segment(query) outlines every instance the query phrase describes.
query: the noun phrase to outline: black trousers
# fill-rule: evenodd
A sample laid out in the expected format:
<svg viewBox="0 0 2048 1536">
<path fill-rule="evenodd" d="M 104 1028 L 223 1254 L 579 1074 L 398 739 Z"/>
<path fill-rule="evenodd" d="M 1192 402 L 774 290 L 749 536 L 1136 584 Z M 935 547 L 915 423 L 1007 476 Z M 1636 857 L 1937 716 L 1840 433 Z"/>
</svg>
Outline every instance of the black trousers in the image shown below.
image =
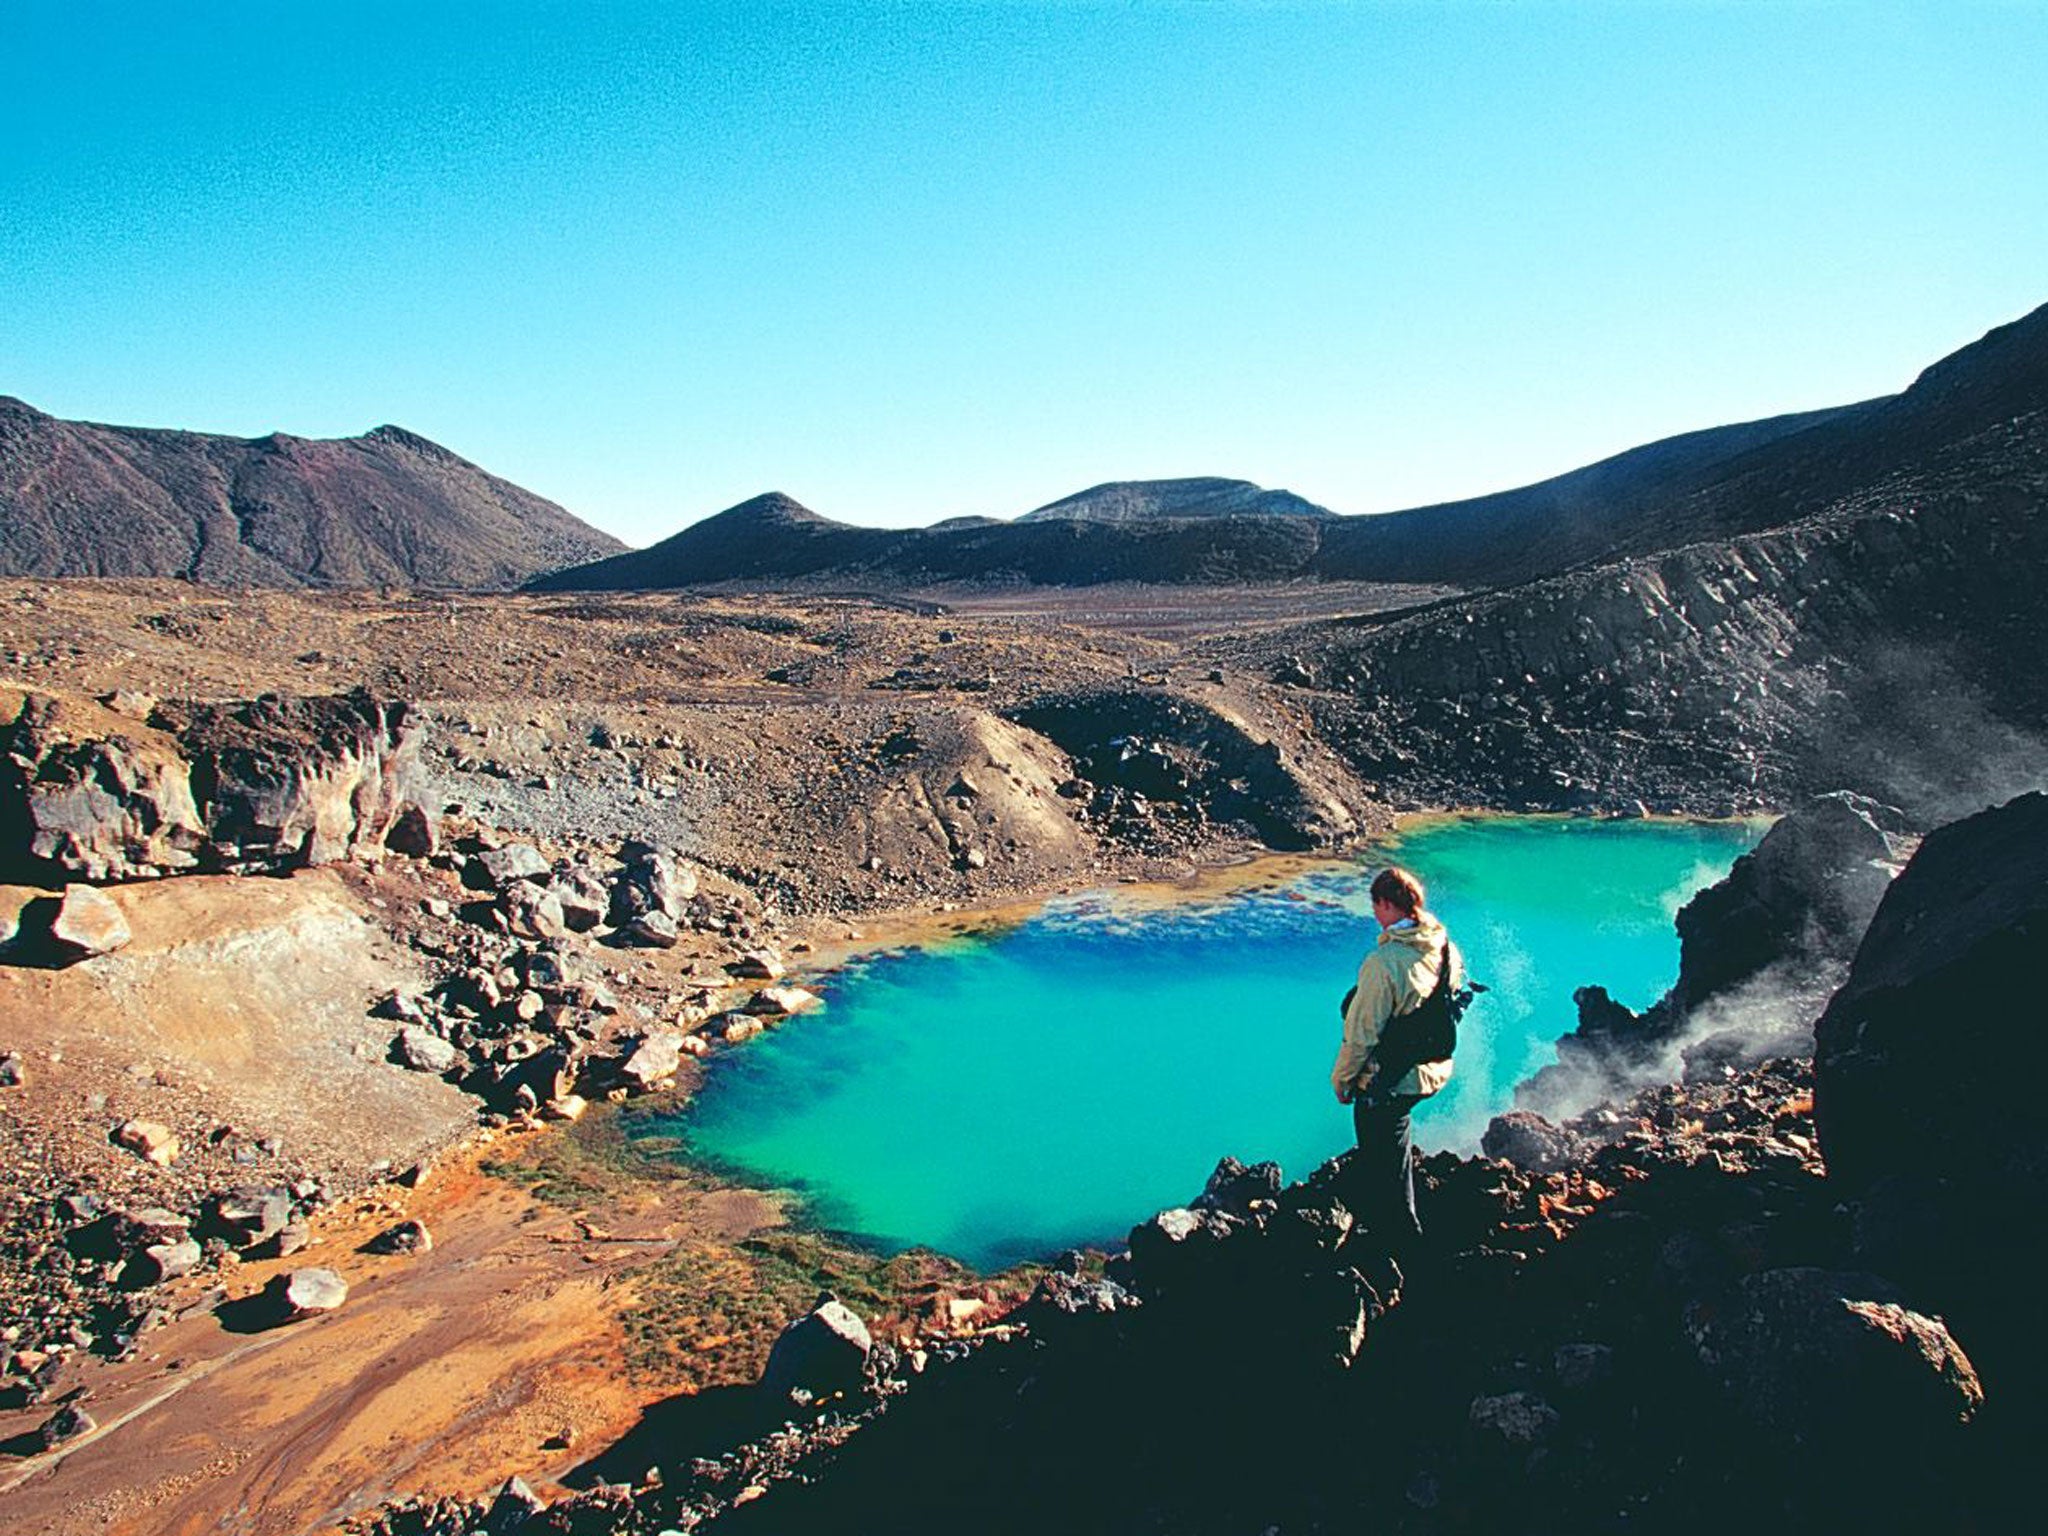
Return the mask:
<svg viewBox="0 0 2048 1536">
<path fill-rule="evenodd" d="M 1414 1196 L 1410 1115 L 1420 1096 L 1398 1095 L 1383 1100 L 1363 1099 L 1353 1102 L 1353 1117 L 1358 1150 L 1354 1162 L 1352 1187 L 1358 1215 L 1375 1239 L 1396 1253 L 1421 1231 Z"/>
</svg>

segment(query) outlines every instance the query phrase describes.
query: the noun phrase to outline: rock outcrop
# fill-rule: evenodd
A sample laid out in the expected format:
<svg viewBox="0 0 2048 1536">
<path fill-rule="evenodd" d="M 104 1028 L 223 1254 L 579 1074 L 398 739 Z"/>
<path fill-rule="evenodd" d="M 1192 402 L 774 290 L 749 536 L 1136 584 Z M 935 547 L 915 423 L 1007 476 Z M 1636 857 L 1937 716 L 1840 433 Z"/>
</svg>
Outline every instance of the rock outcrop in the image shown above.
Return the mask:
<svg viewBox="0 0 2048 1536">
<path fill-rule="evenodd" d="M 1905 1287 L 1915 1306 L 1945 1315 L 1982 1372 L 1987 1389 L 2038 1380 L 2048 1361 L 2037 1319 L 2036 1215 L 2048 1197 L 2048 1141 L 2040 1135 L 2039 1087 L 2048 1071 L 2048 1033 L 2041 1029 L 2039 957 L 2048 932 L 2048 795 L 2033 793 L 1931 832 L 1881 903 L 1850 972 L 1816 1026 L 1815 1075 L 1816 1119 L 1831 1178 L 1854 1203 L 1859 1257 Z"/>
<path fill-rule="evenodd" d="M 1785 1527 L 1972 1522 L 2002 1508 L 2024 1478 L 2002 1474 L 1981 1429 L 1998 1396 L 1960 1340 L 1883 1280 L 1854 1272 L 1809 1133 L 1805 1067 L 1785 1061 L 1720 1083 L 1668 1087 L 1616 1108 L 1636 1134 L 1547 1176 L 1438 1154 L 1421 1169 L 1425 1232 L 1397 1301 L 1383 1257 L 1343 1209 L 1348 1156 L 1293 1185 L 1228 1159 L 1198 1198 L 1141 1224 L 1099 1275 L 1077 1255 L 1056 1262 L 1023 1307 L 977 1338 L 899 1357 L 875 1345 L 856 1393 L 780 1399 L 774 1424 L 717 1456 L 675 1456 L 630 1493 L 615 1486 L 562 1498 L 532 1518 L 547 1533 L 606 1528 L 1040 1531 L 1367 1529 L 1407 1532 L 1604 1528 L 1625 1507 L 1630 1528 L 1712 1532 L 1768 1512 Z M 416 1502 L 371 1529 L 439 1533 L 472 1528 L 484 1506 L 431 1509 Z M 858 1347 L 839 1350 L 850 1382 Z"/>
<path fill-rule="evenodd" d="M 1867 1427 L 1874 1422 L 1921 1455 L 1952 1453 L 1956 1433 L 1974 1417 L 1985 1397 L 1974 1367 L 1940 1321 L 1909 1310 L 1893 1287 L 1875 1276 L 1802 1267 L 1769 1270 L 1742 1278 L 1731 1301 L 1695 1305 L 1688 1317 L 1689 1332 L 1704 1365 L 1718 1377 L 1744 1415 L 1814 1452 L 1850 1462 L 1868 1454 Z"/>
<path fill-rule="evenodd" d="M 292 699 L 270 696 L 236 704 L 157 703 L 143 723 L 90 700 L 30 693 L 0 739 L 0 853 L 12 879 L 130 881 L 186 871 L 275 871 L 382 853 L 385 838 L 408 809 L 420 816 L 413 789 L 420 735 L 418 716 L 408 705 L 357 694 Z"/>
<path fill-rule="evenodd" d="M 1143 842 L 1171 835 L 1175 823 L 1211 823 L 1241 827 L 1274 849 L 1299 850 L 1340 841 L 1360 828 L 1352 810 L 1323 778 L 1290 757 L 1280 744 L 1225 704 L 1132 689 L 1037 700 L 1014 712 L 1019 723 L 1051 739 L 1073 758 L 1078 776 L 1059 792 L 1082 802 L 1089 821 L 1116 836 Z"/>
<path fill-rule="evenodd" d="M 1910 841 L 1898 812 L 1851 793 L 1815 795 L 1779 820 L 1726 877 L 1696 894 L 1675 916 L 1681 955 L 1678 979 L 1665 996 L 1637 1015 L 1597 985 L 1577 990 L 1578 1026 L 1558 1042 L 1558 1061 L 1517 1088 L 1517 1105 L 1555 1121 L 1594 1104 L 1688 1072 L 1720 1071 L 1811 1049 L 1811 1023 L 1840 980 Z M 1503 1128 L 1501 1146 L 1534 1147 L 1525 1128 Z"/>
</svg>

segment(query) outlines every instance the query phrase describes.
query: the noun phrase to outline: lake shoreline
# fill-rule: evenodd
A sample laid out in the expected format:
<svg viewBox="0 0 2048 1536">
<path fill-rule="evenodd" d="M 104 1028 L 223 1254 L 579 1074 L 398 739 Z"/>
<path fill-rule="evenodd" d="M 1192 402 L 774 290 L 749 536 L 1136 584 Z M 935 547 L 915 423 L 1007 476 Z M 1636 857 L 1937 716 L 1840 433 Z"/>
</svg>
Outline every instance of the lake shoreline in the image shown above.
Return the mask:
<svg viewBox="0 0 2048 1536">
<path fill-rule="evenodd" d="M 1209 868 L 1174 881 L 1125 882 L 860 933 L 805 957 L 808 983 L 827 994 L 831 1021 L 791 1020 L 727 1064 L 718 1052 L 678 1128 L 711 1172 L 801 1192 L 822 1228 L 951 1254 L 984 1270 L 1110 1238 L 1152 1210 L 1187 1200 L 1222 1154 L 1301 1170 L 1339 1152 L 1350 1136 L 1330 1110 L 1323 1081 L 1337 1036 L 1334 1005 L 1374 937 L 1363 890 L 1374 859 L 1412 847 L 1416 865 L 1442 892 L 1442 908 L 1476 978 L 1492 984 L 1451 1085 L 1417 1117 L 1418 1146 L 1470 1155 L 1520 1083 L 1554 1061 L 1555 1042 L 1576 1027 L 1573 988 L 1600 984 L 1637 1007 L 1655 1000 L 1677 972 L 1674 907 L 1725 871 L 1755 839 L 1754 823 L 1571 817 L 1460 816 L 1414 817 L 1384 843 L 1338 858 L 1280 855 Z M 987 1091 L 962 1098 L 962 1082 L 979 1074 Z M 965 1230 L 940 1211 L 979 1212 Z M 1030 1168 L 1021 1185 L 1000 1170 Z"/>
</svg>

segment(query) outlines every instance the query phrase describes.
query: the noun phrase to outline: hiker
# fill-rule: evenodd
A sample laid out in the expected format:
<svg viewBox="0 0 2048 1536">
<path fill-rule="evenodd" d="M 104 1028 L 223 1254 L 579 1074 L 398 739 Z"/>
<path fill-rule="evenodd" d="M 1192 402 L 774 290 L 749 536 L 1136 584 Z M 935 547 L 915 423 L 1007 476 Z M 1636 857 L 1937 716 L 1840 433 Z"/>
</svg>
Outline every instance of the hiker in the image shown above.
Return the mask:
<svg viewBox="0 0 2048 1536">
<path fill-rule="evenodd" d="M 1463 985 L 1463 961 L 1441 923 L 1427 911 L 1422 882 L 1407 870 L 1390 866 L 1375 877 L 1370 887 L 1372 914 L 1382 931 L 1359 967 L 1356 986 L 1343 1007 L 1343 1035 L 1330 1078 L 1337 1101 L 1352 1106 L 1357 1145 L 1353 1184 L 1363 1220 L 1376 1239 L 1395 1254 L 1420 1232 L 1413 1187 L 1410 1116 L 1415 1105 L 1441 1090 L 1453 1074 L 1448 1051 L 1438 1060 L 1400 1059 L 1396 1049 L 1417 1050 L 1415 1043 L 1387 1039 L 1388 1021 L 1417 1012 L 1435 994 L 1433 1007 L 1442 1007 Z"/>
</svg>

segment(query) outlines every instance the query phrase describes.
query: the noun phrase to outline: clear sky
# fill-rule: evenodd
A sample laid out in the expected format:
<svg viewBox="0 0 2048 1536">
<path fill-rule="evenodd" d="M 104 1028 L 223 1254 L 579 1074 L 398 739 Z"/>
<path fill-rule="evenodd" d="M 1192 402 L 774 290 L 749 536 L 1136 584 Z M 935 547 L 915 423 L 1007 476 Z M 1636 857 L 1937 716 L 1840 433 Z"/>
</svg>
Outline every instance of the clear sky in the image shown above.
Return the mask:
<svg viewBox="0 0 2048 1536">
<path fill-rule="evenodd" d="M 388 420 L 416 430 L 636 544 L 771 487 L 843 520 L 904 526 L 962 513 L 1008 516 L 1102 480 L 1219 473 L 1286 487 L 1350 513 L 1505 489 L 1670 433 L 1897 391 L 1926 363 L 2048 299 L 2048 4 L 1940 3 L 1162 3 L 692 5 L 679 0 L 451 2 L 0 0 L 0 388 L 58 416 L 239 434 L 351 435 Z"/>
</svg>

